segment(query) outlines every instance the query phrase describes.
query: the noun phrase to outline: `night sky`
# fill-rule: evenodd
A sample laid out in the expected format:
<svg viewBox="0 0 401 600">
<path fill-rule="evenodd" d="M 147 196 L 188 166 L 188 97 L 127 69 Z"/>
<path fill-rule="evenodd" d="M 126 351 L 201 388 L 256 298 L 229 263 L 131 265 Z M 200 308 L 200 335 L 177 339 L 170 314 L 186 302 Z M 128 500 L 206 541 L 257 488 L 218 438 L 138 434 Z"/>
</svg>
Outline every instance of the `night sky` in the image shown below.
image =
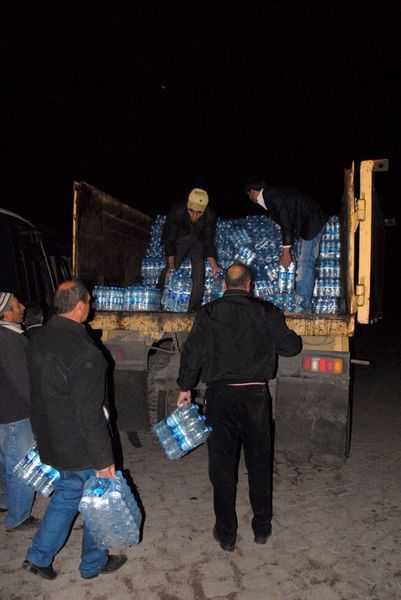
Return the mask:
<svg viewBox="0 0 401 600">
<path fill-rule="evenodd" d="M 72 181 L 85 181 L 148 214 L 166 213 L 173 200 L 186 196 L 192 187 L 205 187 L 220 216 L 242 216 L 254 210 L 241 188 L 248 176 L 261 176 L 270 184 L 296 187 L 313 195 L 330 214 L 337 211 L 342 191 L 343 171 L 353 159 L 390 158 L 390 173 L 380 175 L 379 186 L 386 216 L 400 215 L 401 195 L 399 189 L 401 171 L 400 84 L 401 79 L 399 2 L 278 0 L 254 2 L 147 2 L 16 2 L 3 9 L 1 44 L 2 113 L 1 206 L 19 213 L 35 223 L 69 235 L 73 200 Z"/>
</svg>

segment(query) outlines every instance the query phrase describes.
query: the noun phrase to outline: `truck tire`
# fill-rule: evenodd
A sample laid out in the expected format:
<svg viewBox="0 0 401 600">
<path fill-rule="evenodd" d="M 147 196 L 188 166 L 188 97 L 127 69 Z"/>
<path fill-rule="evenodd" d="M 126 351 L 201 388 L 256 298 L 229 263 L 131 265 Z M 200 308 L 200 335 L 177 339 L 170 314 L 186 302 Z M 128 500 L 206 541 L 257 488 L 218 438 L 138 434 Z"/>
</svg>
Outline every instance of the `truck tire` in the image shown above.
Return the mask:
<svg viewBox="0 0 401 600">
<path fill-rule="evenodd" d="M 163 340 L 153 345 L 148 356 L 147 383 L 147 401 L 149 420 L 151 426 L 165 418 L 166 390 L 156 390 L 155 376 L 157 372 L 168 364 L 171 355 L 167 352 L 163 352 L 163 350 L 172 351 L 173 349 L 173 344 L 171 340 Z M 161 350 L 157 350 L 157 348 L 161 348 Z"/>
</svg>

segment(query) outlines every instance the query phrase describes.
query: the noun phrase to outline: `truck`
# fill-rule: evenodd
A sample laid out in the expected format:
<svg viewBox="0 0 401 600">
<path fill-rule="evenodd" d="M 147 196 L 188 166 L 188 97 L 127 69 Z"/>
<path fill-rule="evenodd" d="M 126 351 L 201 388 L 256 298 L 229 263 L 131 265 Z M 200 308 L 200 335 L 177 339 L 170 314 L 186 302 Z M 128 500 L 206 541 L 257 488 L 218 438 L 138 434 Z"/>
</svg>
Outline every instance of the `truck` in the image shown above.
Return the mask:
<svg viewBox="0 0 401 600">
<path fill-rule="evenodd" d="M 356 325 L 376 322 L 382 315 L 383 266 L 384 256 L 384 221 L 376 195 L 375 178 L 379 172 L 388 170 L 388 160 L 362 160 L 345 170 L 340 219 L 342 246 L 342 281 L 343 297 L 341 315 L 292 313 L 285 314 L 287 325 L 302 337 L 303 347 L 301 354 L 290 358 L 280 357 L 275 378 L 268 383 L 273 399 L 275 431 L 275 450 L 295 459 L 305 461 L 344 461 L 349 454 L 351 438 L 352 404 L 350 385 L 350 339 L 355 335 Z M 177 379 L 181 350 L 193 323 L 193 315 L 188 313 L 152 312 L 96 311 L 90 325 L 107 349 L 114 364 L 114 387 L 119 429 L 128 433 L 145 429 L 164 418 L 174 407 L 177 393 Z M 74 275 L 94 285 L 128 286 L 140 281 L 141 260 L 145 255 L 153 219 L 83 181 L 74 185 L 73 246 L 72 266 Z M 205 392 L 201 382 L 194 392 L 201 400 Z"/>
<path fill-rule="evenodd" d="M 51 232 L 39 228 L 28 220 L 8 210 L 0 209 L 0 289 L 14 292 L 23 303 L 38 302 L 44 306 L 50 306 L 57 283 L 69 277 L 71 272 L 68 244 L 63 243 Z"/>
<path fill-rule="evenodd" d="M 376 194 L 375 179 L 380 172 L 388 170 L 388 160 L 363 160 L 345 170 L 341 212 L 342 260 L 342 283 L 343 297 L 341 313 L 336 315 L 292 313 L 285 314 L 287 325 L 302 337 L 303 347 L 301 354 L 290 358 L 280 357 L 275 378 L 269 384 L 274 406 L 275 450 L 298 460 L 344 461 L 349 453 L 351 438 L 352 402 L 350 370 L 351 360 L 350 341 L 357 331 L 357 324 L 374 323 L 382 317 L 382 307 L 384 248 L 384 221 Z M 89 327 L 94 337 L 101 343 L 113 369 L 113 389 L 119 430 L 128 434 L 146 430 L 167 415 L 175 405 L 180 354 L 193 322 L 192 313 L 152 312 L 97 311 L 92 315 Z M 153 218 L 84 182 L 74 185 L 72 248 L 72 274 L 92 285 L 128 286 L 141 281 L 141 262 L 147 250 Z M 39 301 L 50 305 L 56 284 L 70 276 L 69 259 L 43 245 L 43 233 L 27 220 L 11 212 L 0 209 L 0 289 L 14 291 L 22 302 Z M 201 400 L 206 389 L 201 382 L 193 393 Z"/>
</svg>

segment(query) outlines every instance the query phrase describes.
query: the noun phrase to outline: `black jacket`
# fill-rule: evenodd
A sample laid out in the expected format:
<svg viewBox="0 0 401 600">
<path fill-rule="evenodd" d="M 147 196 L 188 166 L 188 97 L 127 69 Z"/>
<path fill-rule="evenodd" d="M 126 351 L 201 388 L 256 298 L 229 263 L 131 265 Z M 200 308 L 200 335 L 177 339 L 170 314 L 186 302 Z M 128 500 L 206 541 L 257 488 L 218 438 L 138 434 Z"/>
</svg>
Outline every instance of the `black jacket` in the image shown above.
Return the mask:
<svg viewBox="0 0 401 600">
<path fill-rule="evenodd" d="M 187 210 L 187 200 L 179 201 L 173 204 L 169 212 L 162 236 L 161 243 L 165 245 L 166 256 L 176 256 L 176 239 L 192 234 L 193 236 L 203 243 L 204 258 L 212 257 L 217 258 L 216 249 L 214 243 L 217 219 L 217 213 L 208 207 L 206 209 L 200 219 L 194 223 L 192 223 Z"/>
<path fill-rule="evenodd" d="M 16 422 L 30 417 L 30 396 L 29 379 L 26 355 L 26 349 L 28 345 L 28 340 L 23 333 L 18 333 L 0 324 L 0 424 Z"/>
<path fill-rule="evenodd" d="M 202 381 L 209 383 L 235 383 L 262 382 L 271 379 L 274 373 L 276 362 L 276 355 L 291 356 L 297 354 L 301 349 L 301 338 L 286 326 L 283 312 L 272 304 L 253 297 L 243 290 L 227 290 L 222 298 L 203 306 L 196 314 L 192 329 L 185 343 L 181 357 L 178 381 L 179 388 L 186 391 L 196 385 L 200 372 Z"/>
<path fill-rule="evenodd" d="M 293 245 L 294 239 L 299 237 L 306 240 L 311 240 L 316 236 L 326 223 L 326 219 L 322 210 L 319 205 L 306 194 L 290 188 L 281 188 L 265 187 L 263 190 L 263 197 L 268 214 L 281 228 L 282 238 L 282 242 L 284 246 Z"/>
<path fill-rule="evenodd" d="M 41 328 L 30 342 L 28 349 L 28 363 L 31 381 L 32 425 L 38 444 L 39 453 L 43 461 L 61 470 L 80 470 L 91 468 L 99 470 L 114 463 L 109 433 L 103 410 L 106 385 L 106 362 L 102 354 L 89 337 L 83 326 L 65 317 L 53 316 L 46 325 Z"/>
</svg>

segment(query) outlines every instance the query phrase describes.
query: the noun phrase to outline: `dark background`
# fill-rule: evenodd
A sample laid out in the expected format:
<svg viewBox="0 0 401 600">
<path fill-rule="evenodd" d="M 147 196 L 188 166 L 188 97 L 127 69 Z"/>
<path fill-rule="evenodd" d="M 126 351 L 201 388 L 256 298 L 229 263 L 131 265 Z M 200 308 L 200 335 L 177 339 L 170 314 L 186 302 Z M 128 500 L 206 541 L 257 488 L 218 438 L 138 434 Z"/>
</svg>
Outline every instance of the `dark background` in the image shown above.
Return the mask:
<svg viewBox="0 0 401 600">
<path fill-rule="evenodd" d="M 148 214 L 166 213 L 171 203 L 197 186 L 206 188 L 220 216 L 242 216 L 254 210 L 241 188 L 247 176 L 262 176 L 269 184 L 292 186 L 310 193 L 331 213 L 337 212 L 342 191 L 343 171 L 352 161 L 367 158 L 390 158 L 390 171 L 377 178 L 386 217 L 400 215 L 400 37 L 399 2 L 339 1 L 300 1 L 216 2 L 19 2 L 3 10 L 1 44 L 2 117 L 0 205 L 61 234 L 70 235 L 74 180 L 85 181 Z"/>
</svg>

